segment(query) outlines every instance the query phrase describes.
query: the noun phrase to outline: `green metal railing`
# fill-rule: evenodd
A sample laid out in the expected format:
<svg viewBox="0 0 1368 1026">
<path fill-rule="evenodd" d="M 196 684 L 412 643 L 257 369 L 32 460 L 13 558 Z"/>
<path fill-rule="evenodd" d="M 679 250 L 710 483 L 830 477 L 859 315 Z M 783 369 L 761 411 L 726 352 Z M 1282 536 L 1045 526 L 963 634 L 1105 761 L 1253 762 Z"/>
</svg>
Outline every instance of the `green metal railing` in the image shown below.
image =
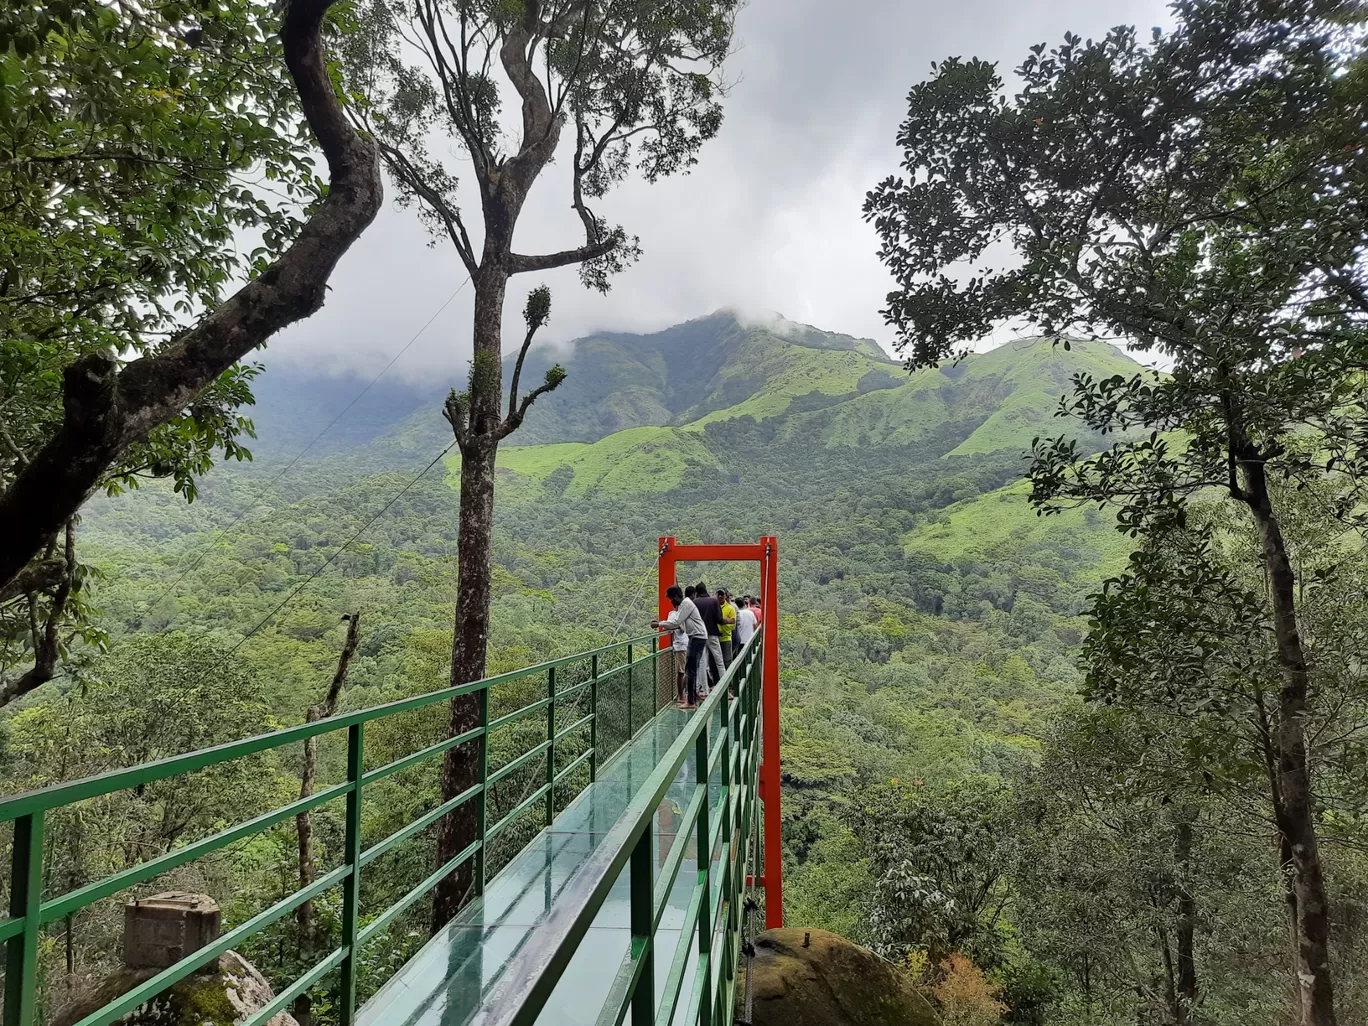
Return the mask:
<svg viewBox="0 0 1368 1026">
<path fill-rule="evenodd" d="M 742 893 L 758 856 L 758 778 L 761 749 L 760 713 L 763 635 L 758 631 L 674 742 L 598 848 L 593 888 L 558 900 L 556 914 L 502 973 L 502 982 L 491 992 L 476 1020 L 483 1026 L 533 1026 L 623 870 L 629 873 L 631 945 L 598 1019 L 599 1026 L 619 1026 L 630 1013 L 632 1026 L 670 1026 L 674 1023 L 720 1026 L 731 1023 L 745 921 Z M 683 863 L 690 835 L 695 839 L 697 873 L 680 936 L 672 954 L 661 1001 L 656 1002 L 656 936 Z M 652 847 L 654 814 L 692 756 L 694 771 L 693 790 L 679 829 L 657 877 Z M 719 799 L 714 809 L 708 795 L 718 768 Z M 695 971 L 687 995 L 682 989 L 691 961 Z M 714 887 L 712 862 L 715 854 L 721 878 Z"/>
<path fill-rule="evenodd" d="M 341 942 L 243 1024 L 262 1025 L 337 969 L 341 975 L 339 1015 L 343 1026 L 351 1026 L 356 1011 L 358 952 L 439 883 L 473 858 L 476 889 L 483 890 L 491 844 L 537 804 L 547 825 L 583 766 L 592 782 L 601 764 L 655 714 L 663 696 L 656 635 L 648 635 L 512 672 L 214 747 L 0 799 L 0 824 L 13 822 L 8 918 L 0 919 L 0 940 L 6 947 L 2 1026 L 34 1026 L 38 1022 L 41 931 L 45 926 L 329 802 L 345 801 L 342 864 L 224 933 L 219 938 L 81 1019 L 75 1026 L 107 1026 L 290 913 L 333 888 L 342 888 Z M 347 740 L 345 780 L 68 892 L 44 896 L 42 878 L 45 816 L 66 807 L 345 730 Z M 362 802 L 366 787 L 464 744 L 478 745 L 479 780 L 466 790 L 368 847 L 362 845 Z M 477 836 L 460 852 L 382 912 L 363 921 L 360 884 L 363 868 L 473 799 L 477 804 Z M 365 769 L 365 725 L 465 695 L 479 695 L 479 726 L 374 768 Z M 539 713 L 546 715 L 545 739 L 491 769 L 490 740 L 498 731 Z M 539 759 L 546 761 L 543 782 L 488 826 L 493 787 Z M 541 696 L 491 719 L 491 695 L 498 687 L 540 676 L 547 682 Z M 564 726 L 557 723 L 558 711 L 580 712 L 587 704 L 588 711 Z M 603 700 L 625 687 L 626 702 Z M 650 680 L 649 697 L 638 694 L 643 677 Z"/>
</svg>

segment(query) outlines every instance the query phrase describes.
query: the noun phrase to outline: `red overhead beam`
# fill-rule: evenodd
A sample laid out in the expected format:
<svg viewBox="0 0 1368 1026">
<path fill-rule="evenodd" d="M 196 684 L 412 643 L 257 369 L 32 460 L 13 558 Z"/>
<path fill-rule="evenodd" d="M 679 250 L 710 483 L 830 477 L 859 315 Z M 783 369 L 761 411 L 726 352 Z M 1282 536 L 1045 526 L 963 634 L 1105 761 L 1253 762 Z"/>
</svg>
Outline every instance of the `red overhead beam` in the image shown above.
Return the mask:
<svg viewBox="0 0 1368 1026">
<path fill-rule="evenodd" d="M 763 544 L 706 544 L 680 545 L 671 538 L 663 538 L 662 546 L 668 542 L 669 552 L 675 561 L 759 561 L 764 558 L 765 550 Z"/>
</svg>

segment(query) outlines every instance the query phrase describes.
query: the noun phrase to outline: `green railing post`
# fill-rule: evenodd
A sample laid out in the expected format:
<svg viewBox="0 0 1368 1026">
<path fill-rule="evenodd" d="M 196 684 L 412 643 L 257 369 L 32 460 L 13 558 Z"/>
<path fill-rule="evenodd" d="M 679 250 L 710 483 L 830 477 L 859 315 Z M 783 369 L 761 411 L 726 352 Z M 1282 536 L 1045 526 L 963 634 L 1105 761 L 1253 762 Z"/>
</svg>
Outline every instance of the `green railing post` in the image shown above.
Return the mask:
<svg viewBox="0 0 1368 1026">
<path fill-rule="evenodd" d="M 11 868 L 10 916 L 24 918 L 23 931 L 7 942 L 3 1026 L 32 1026 L 36 1021 L 37 976 L 43 835 L 43 812 L 39 811 L 15 819 Z"/>
<path fill-rule="evenodd" d="M 362 800 L 362 778 L 364 771 L 364 723 L 355 723 L 348 728 L 347 779 L 352 788 L 346 795 L 345 819 L 344 861 L 350 871 L 343 883 L 343 899 L 341 924 L 342 942 L 346 952 L 341 963 L 341 1005 L 338 1015 L 343 1026 L 351 1026 L 355 1016 L 359 954 L 357 937 L 360 893 L 360 876 Z"/>
<path fill-rule="evenodd" d="M 738 703 L 723 694 L 719 703 L 723 748 L 721 763 L 721 796 L 722 812 L 719 820 L 720 824 L 723 857 L 720 864 L 719 907 L 725 907 L 723 939 L 729 957 L 730 928 L 734 911 L 730 901 L 733 878 L 732 864 L 735 857 L 733 819 L 734 813 L 732 797 L 733 786 L 732 769 L 733 758 L 739 750 L 736 743 L 739 736 L 739 709 L 732 709 Z M 726 966 L 717 966 L 718 971 L 712 974 L 712 1001 L 716 1007 L 723 986 Z M 711 912 L 711 889 L 705 904 L 709 910 L 705 927 L 710 939 L 715 921 Z M 700 1002 L 701 1009 L 707 1008 L 707 1003 Z"/>
<path fill-rule="evenodd" d="M 655 989 L 653 923 L 654 860 L 652 856 L 652 826 L 649 819 L 645 828 L 632 851 L 630 865 L 630 921 L 633 955 L 640 953 L 636 978 L 632 993 L 631 1014 L 632 1026 L 654 1026 L 654 999 Z"/>
<path fill-rule="evenodd" d="M 702 899 L 699 903 L 696 925 L 697 945 L 699 955 L 697 973 L 705 974 L 704 995 L 711 993 L 710 981 L 716 976 L 712 962 L 711 895 L 711 865 L 712 843 L 709 827 L 711 812 L 709 796 L 710 786 L 709 760 L 710 756 L 709 726 L 705 721 L 696 743 L 697 783 L 704 788 L 704 798 L 700 805 L 696 826 L 696 844 L 698 871 L 697 887 L 702 890 Z M 712 1026 L 711 1001 L 700 1000 L 699 1013 L 699 1026 Z M 723 751 L 724 762 L 731 754 Z M 722 736 L 725 744 L 726 734 Z"/>
<path fill-rule="evenodd" d="M 595 781 L 597 776 L 598 748 L 598 682 L 599 670 L 597 652 L 591 658 L 590 702 L 591 706 L 589 770 L 591 783 Z"/>
<path fill-rule="evenodd" d="M 548 692 L 547 721 L 547 735 L 548 747 L 546 759 L 546 772 L 547 792 L 545 800 L 545 822 L 548 827 L 552 824 L 554 817 L 554 784 L 556 767 L 555 754 L 556 707 L 555 703 L 556 685 L 556 673 L 554 665 L 547 670 Z"/>
<path fill-rule="evenodd" d="M 478 753 L 480 790 L 476 798 L 477 804 L 477 827 L 479 846 L 475 854 L 476 866 L 474 881 L 477 896 L 483 894 L 486 878 L 486 842 L 488 803 L 489 727 L 489 687 L 479 690 L 479 716 L 481 732 L 478 738 Z"/>
<path fill-rule="evenodd" d="M 628 726 L 627 737 L 629 741 L 633 736 L 633 711 L 632 707 L 633 701 L 634 684 L 633 647 L 629 644 L 627 648 L 627 670 L 628 712 Z"/>
</svg>

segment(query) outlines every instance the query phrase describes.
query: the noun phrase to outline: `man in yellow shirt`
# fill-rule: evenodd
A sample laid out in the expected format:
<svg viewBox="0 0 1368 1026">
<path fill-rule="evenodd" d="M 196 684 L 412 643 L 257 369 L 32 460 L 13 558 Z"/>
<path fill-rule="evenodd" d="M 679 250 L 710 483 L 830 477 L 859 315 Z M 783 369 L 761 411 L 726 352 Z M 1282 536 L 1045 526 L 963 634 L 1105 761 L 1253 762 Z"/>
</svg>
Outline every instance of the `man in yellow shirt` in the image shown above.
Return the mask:
<svg viewBox="0 0 1368 1026">
<path fill-rule="evenodd" d="M 723 654 L 724 666 L 729 666 L 733 658 L 734 653 L 733 644 L 733 637 L 737 616 L 737 611 L 732 599 L 731 593 L 725 589 L 720 589 L 718 593 L 720 606 L 719 638 Z"/>
</svg>

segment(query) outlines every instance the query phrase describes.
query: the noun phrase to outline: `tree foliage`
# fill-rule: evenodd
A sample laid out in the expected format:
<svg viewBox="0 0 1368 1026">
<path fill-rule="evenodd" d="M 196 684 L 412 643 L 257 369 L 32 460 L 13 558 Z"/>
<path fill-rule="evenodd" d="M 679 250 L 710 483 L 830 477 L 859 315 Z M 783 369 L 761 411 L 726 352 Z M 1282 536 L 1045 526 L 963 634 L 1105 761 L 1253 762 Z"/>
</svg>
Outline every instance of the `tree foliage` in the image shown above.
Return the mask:
<svg viewBox="0 0 1368 1026">
<path fill-rule="evenodd" d="M 375 156 L 342 119 L 323 60 L 320 32 L 328 2 L 297 0 L 279 12 L 251 2 L 74 3 L 18 3 L 0 15 L 0 275 L 0 584 L 4 601 L 27 608 L 32 666 L 0 687 L 4 701 L 51 679 L 67 637 L 87 630 L 78 597 L 83 575 L 76 560 L 59 556 L 64 523 L 68 550 L 78 508 L 98 488 L 117 494 L 147 477 L 169 477 L 188 499 L 216 456 L 245 460 L 252 423 L 237 411 L 252 401 L 250 382 L 258 368 L 237 363 L 281 327 L 315 310 L 335 261 L 375 214 L 381 197 Z M 329 161 L 330 183 L 315 173 L 315 145 Z"/>
<path fill-rule="evenodd" d="M 1361 139 L 1364 10 L 1359 3 L 1289 0 L 1260 5 L 1254 17 L 1229 0 L 1180 0 L 1175 31 L 1142 43 L 1132 28 L 1118 28 L 1097 42 L 1070 35 L 1052 51 L 1038 45 L 1018 69 L 1022 87 L 1008 99 L 995 68 L 981 61 L 947 61 L 909 95 L 909 116 L 899 133 L 907 179 L 889 178 L 870 194 L 865 209 L 883 238 L 882 256 L 900 283 L 885 312 L 915 365 L 931 362 L 1000 323 L 1027 321 L 1047 333 L 1111 334 L 1173 363 L 1169 375 L 1078 376 L 1062 407 L 1097 431 L 1125 437 L 1094 457 L 1067 438 L 1036 440 L 1032 500 L 1045 513 L 1080 500 L 1115 505 L 1124 529 L 1155 542 L 1186 523 L 1188 500 L 1206 488 L 1220 488 L 1258 530 L 1279 677 L 1270 712 L 1275 771 L 1271 784 L 1283 866 L 1292 883 L 1302 1024 L 1335 1023 L 1326 888 L 1320 863 L 1305 725 L 1316 700 L 1298 627 L 1298 596 L 1270 480 L 1284 478 L 1335 489 L 1330 510 L 1352 517 L 1361 500 L 1363 408 L 1355 403 L 1364 365 L 1366 156 Z M 1210 627 L 1199 587 L 1188 604 L 1191 620 L 1169 619 L 1172 649 L 1198 648 Z M 1014 258 L 1001 268 L 990 267 L 996 245 L 1009 246 Z M 1115 601 L 1129 603 L 1133 576 L 1115 585 Z M 1308 431 L 1316 442 L 1295 444 Z"/>
<path fill-rule="evenodd" d="M 1008 878 L 1016 857 L 1010 827 L 1010 808 L 1003 788 L 971 781 L 938 788 L 890 786 L 870 794 L 853 827 L 870 859 L 875 891 L 870 902 L 870 928 L 884 954 L 901 959 L 914 949 L 923 949 L 934 967 L 957 953 L 969 954 L 978 964 L 993 964 L 1000 958 Z"/>
</svg>

